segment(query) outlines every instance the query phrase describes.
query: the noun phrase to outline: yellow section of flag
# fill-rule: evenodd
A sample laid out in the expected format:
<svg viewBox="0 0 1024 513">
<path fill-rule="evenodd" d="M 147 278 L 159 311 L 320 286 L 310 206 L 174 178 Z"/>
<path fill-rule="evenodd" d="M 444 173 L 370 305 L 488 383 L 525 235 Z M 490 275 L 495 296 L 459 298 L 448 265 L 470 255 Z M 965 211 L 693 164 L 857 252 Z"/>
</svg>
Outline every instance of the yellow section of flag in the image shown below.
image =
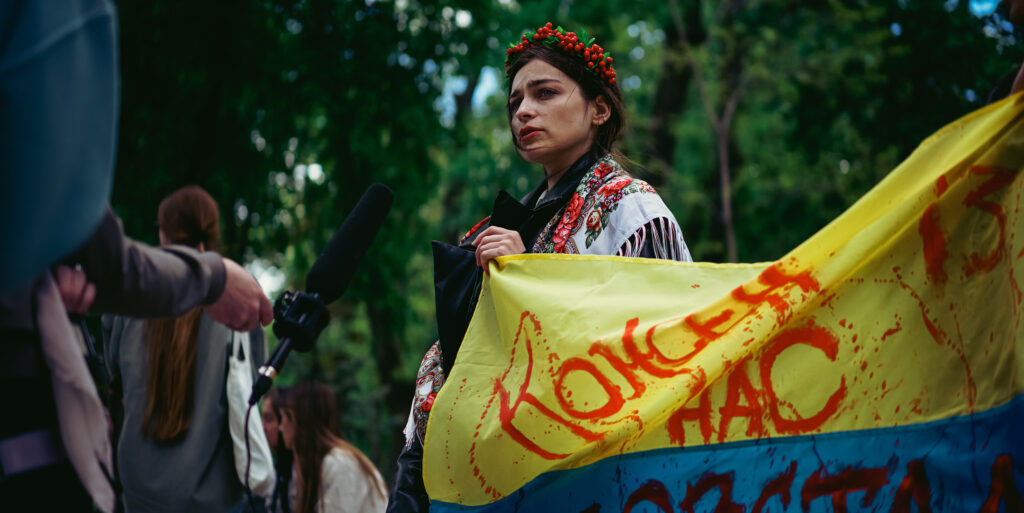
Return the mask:
<svg viewBox="0 0 1024 513">
<path fill-rule="evenodd" d="M 931 136 L 896 170 L 844 214 L 779 261 L 761 264 L 688 264 L 626 258 L 524 255 L 502 258 L 484 282 L 479 302 L 452 372 L 433 405 L 425 445 L 424 479 L 431 499 L 472 506 L 488 503 L 510 494 L 544 472 L 583 466 L 611 456 L 646 450 L 914 424 L 984 410 L 1002 404 L 1024 390 L 1024 350 L 1022 325 L 1024 260 L 1023 180 L 1024 136 L 1020 95 L 965 116 Z"/>
</svg>

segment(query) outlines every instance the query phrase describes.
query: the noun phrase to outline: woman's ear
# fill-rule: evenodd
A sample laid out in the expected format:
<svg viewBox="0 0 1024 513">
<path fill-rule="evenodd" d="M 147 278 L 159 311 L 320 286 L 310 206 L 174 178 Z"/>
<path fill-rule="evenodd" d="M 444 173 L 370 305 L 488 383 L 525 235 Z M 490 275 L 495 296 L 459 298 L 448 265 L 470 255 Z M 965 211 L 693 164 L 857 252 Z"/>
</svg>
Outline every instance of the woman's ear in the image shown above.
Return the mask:
<svg viewBox="0 0 1024 513">
<path fill-rule="evenodd" d="M 611 108 L 607 99 L 603 95 L 597 97 L 594 101 L 594 108 L 595 106 L 594 116 L 591 123 L 595 126 L 603 125 L 611 116 Z"/>
</svg>

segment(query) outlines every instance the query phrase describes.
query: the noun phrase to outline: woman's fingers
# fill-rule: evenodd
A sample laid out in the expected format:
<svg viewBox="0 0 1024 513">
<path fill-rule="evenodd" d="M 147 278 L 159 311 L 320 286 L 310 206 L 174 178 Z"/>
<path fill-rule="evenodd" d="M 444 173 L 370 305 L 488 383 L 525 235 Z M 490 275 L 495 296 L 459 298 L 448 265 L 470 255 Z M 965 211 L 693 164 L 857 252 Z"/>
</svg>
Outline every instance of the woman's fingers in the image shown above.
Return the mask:
<svg viewBox="0 0 1024 513">
<path fill-rule="evenodd" d="M 496 227 L 489 227 L 475 239 L 474 243 L 478 251 L 482 248 L 497 243 L 507 243 L 510 250 L 514 254 L 525 252 L 525 248 L 520 235 L 517 231 Z"/>
<path fill-rule="evenodd" d="M 506 232 L 509 230 L 495 226 L 489 226 L 475 239 L 474 244 L 475 246 L 482 238 L 492 234 Z"/>
<path fill-rule="evenodd" d="M 490 260 L 497 257 L 525 252 L 525 247 L 518 232 L 497 227 L 489 227 L 476 238 L 474 242 L 476 249 L 475 257 L 477 265 L 483 268 L 488 273 L 487 265 Z"/>
</svg>

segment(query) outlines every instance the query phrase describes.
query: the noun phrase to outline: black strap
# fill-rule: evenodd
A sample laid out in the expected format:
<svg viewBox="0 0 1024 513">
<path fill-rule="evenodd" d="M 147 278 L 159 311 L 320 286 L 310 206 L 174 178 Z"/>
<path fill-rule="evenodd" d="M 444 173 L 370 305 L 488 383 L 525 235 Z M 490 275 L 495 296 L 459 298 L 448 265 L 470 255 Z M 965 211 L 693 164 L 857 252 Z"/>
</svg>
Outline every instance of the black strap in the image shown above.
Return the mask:
<svg viewBox="0 0 1024 513">
<path fill-rule="evenodd" d="M 108 386 L 111 380 L 102 357 L 97 350 L 95 340 L 92 335 L 86 322 L 85 316 L 77 313 L 70 313 L 69 316 L 73 324 L 76 324 L 82 335 L 86 349 L 85 359 L 94 381 L 98 386 L 99 391 L 105 405 L 110 406 L 109 393 L 104 393 L 104 389 Z"/>
</svg>

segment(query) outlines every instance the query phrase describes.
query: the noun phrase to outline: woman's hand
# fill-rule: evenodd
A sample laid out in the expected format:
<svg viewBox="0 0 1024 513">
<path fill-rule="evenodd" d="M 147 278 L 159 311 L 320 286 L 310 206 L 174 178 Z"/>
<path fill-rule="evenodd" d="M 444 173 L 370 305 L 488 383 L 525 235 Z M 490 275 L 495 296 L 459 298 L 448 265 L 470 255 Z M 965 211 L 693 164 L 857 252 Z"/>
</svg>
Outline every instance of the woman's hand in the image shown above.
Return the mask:
<svg viewBox="0 0 1024 513">
<path fill-rule="evenodd" d="M 61 265 L 55 269 L 54 274 L 58 289 L 66 309 L 70 312 L 81 314 L 87 313 L 96 295 L 96 286 L 89 282 L 84 271 Z"/>
<path fill-rule="evenodd" d="M 486 228 L 473 242 L 476 249 L 475 255 L 477 265 L 483 268 L 485 272 L 489 273 L 488 262 L 495 257 L 516 254 L 525 253 L 525 246 L 518 232 L 494 226 Z"/>
</svg>

